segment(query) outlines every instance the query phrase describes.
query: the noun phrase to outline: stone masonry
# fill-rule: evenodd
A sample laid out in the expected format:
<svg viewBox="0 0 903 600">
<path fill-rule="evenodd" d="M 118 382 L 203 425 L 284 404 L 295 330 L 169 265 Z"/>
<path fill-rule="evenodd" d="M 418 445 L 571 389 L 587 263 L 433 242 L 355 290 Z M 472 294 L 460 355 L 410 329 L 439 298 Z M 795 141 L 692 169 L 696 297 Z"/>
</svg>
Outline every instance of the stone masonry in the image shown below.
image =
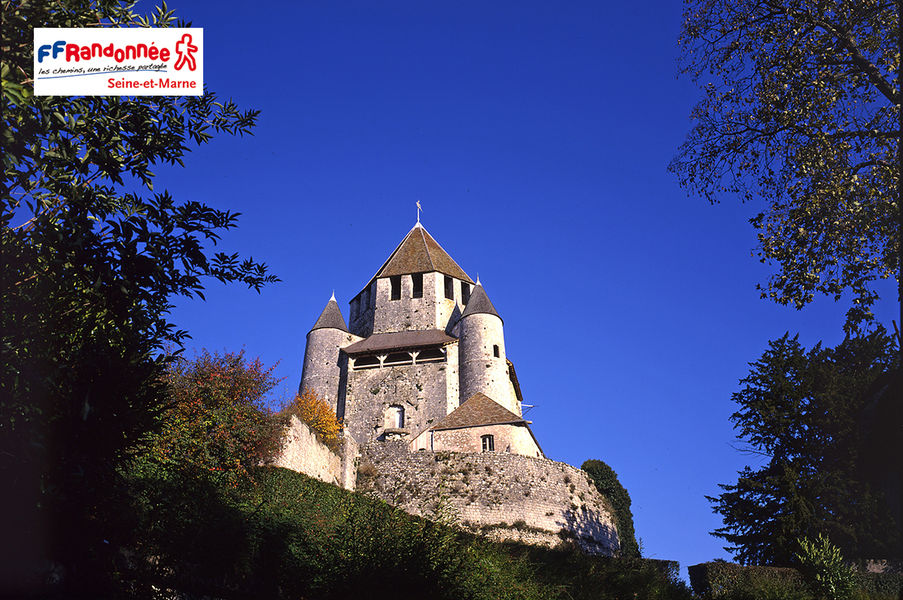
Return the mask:
<svg viewBox="0 0 903 600">
<path fill-rule="evenodd" d="M 350 436 L 343 438 L 334 450 L 322 443 L 308 425 L 300 421 L 296 416 L 292 416 L 284 435 L 282 448 L 270 464 L 303 473 L 318 480 L 333 484 L 348 490 L 354 490 L 356 485 L 359 448 Z"/>
<path fill-rule="evenodd" d="M 560 462 L 502 453 L 409 452 L 402 441 L 370 444 L 362 448 L 357 489 L 393 504 L 412 514 L 431 518 L 444 511 L 463 527 L 497 540 L 513 540 L 554 547 L 563 541 L 572 540 L 587 553 L 608 555 L 617 552 L 618 540 L 612 510 L 607 500 L 601 496 L 582 470 Z"/>
</svg>

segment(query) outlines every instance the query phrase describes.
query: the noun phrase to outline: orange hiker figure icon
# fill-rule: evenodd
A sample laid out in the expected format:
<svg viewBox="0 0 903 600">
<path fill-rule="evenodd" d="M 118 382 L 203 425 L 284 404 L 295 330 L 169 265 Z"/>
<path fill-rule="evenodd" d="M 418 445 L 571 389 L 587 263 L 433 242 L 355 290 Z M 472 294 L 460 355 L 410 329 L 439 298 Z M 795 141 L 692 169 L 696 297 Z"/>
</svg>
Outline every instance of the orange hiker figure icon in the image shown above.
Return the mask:
<svg viewBox="0 0 903 600">
<path fill-rule="evenodd" d="M 187 33 L 182 36 L 181 41 L 177 42 L 175 49 L 178 56 L 174 66 L 175 70 L 180 70 L 187 64 L 189 70 L 193 71 L 196 70 L 196 62 L 193 53 L 197 51 L 198 47 L 192 44 L 192 35 Z"/>
</svg>

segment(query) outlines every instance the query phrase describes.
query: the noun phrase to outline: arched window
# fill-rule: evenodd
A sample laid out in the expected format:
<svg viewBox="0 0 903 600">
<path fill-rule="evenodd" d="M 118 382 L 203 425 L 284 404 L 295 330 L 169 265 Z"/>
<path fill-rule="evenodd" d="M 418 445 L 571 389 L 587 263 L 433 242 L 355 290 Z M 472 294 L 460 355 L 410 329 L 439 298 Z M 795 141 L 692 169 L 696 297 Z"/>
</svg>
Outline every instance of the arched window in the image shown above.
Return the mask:
<svg viewBox="0 0 903 600">
<path fill-rule="evenodd" d="M 494 435 L 482 435 L 481 438 L 482 452 L 494 452 Z"/>
<path fill-rule="evenodd" d="M 385 426 L 387 428 L 404 429 L 405 413 L 404 407 L 399 405 L 392 405 L 387 408 L 386 413 Z"/>
</svg>

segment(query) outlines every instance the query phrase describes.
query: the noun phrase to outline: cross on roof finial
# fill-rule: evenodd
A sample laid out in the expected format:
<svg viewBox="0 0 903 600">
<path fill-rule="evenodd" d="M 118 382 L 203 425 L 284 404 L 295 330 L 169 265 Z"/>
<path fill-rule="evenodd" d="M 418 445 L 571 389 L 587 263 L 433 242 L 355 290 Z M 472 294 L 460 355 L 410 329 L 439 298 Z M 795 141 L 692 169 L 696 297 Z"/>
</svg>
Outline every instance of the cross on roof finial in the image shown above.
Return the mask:
<svg viewBox="0 0 903 600">
<path fill-rule="evenodd" d="M 420 223 L 420 213 L 422 209 L 420 201 L 416 201 L 417 213 L 417 220 L 416 224 L 419 225 Z"/>
</svg>

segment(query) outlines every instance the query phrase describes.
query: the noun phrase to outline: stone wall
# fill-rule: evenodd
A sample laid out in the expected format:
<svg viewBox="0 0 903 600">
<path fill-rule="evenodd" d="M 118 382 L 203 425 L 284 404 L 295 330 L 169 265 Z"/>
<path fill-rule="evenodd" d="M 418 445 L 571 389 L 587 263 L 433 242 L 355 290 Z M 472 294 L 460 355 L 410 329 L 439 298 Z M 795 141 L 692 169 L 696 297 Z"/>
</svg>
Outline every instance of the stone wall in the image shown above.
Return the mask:
<svg viewBox="0 0 903 600">
<path fill-rule="evenodd" d="M 446 275 L 437 272 L 431 274 L 432 284 L 435 288 L 435 295 L 436 299 L 435 307 L 437 328 L 450 332 L 458 321 L 464 306 L 462 291 L 462 286 L 465 285 L 472 289 L 471 285 L 466 283 L 459 279 L 451 278 L 452 283 L 453 297 L 450 299 L 445 297 L 445 281 Z"/>
<path fill-rule="evenodd" d="M 599 494 L 584 472 L 567 464 L 544 459 L 501 453 L 462 453 L 419 451 L 410 452 L 404 442 L 371 443 L 361 448 L 357 490 L 382 499 L 412 514 L 432 518 L 449 513 L 462 526 L 496 540 L 515 540 L 552 547 L 566 540 L 574 540 L 586 553 L 610 555 L 617 552 L 618 540 L 612 512 L 607 500 Z"/>
<path fill-rule="evenodd" d="M 423 275 L 423 293 L 421 298 L 413 298 L 412 283 L 412 275 L 399 275 L 401 285 L 400 292 L 400 298 L 396 300 L 391 300 L 391 287 L 390 278 L 379 278 L 376 282 L 376 306 L 374 321 L 373 333 L 436 329 L 443 329 L 445 324 L 440 327 L 436 321 L 435 305 L 437 301 L 434 278 L 437 273 L 428 273 Z"/>
<path fill-rule="evenodd" d="M 404 365 L 352 371 L 348 373 L 344 407 L 344 418 L 348 433 L 362 444 L 381 438 L 392 425 L 386 422 L 386 413 L 390 406 L 404 407 L 405 421 L 402 434 L 411 439 L 446 416 L 448 387 L 447 382 L 449 365 L 446 361 L 416 365 Z"/>
<path fill-rule="evenodd" d="M 375 299 L 376 281 L 371 281 L 349 304 L 350 308 L 348 325 L 351 332 L 362 337 L 368 337 L 372 334 L 373 330 L 375 307 Z"/>
<path fill-rule="evenodd" d="M 342 439 L 334 450 L 323 444 L 309 427 L 293 415 L 286 430 L 282 450 L 271 463 L 275 466 L 282 467 L 296 471 L 325 482 L 340 486 L 348 490 L 354 490 L 356 486 L 358 446 L 355 441 L 348 436 Z"/>
<path fill-rule="evenodd" d="M 541 450 L 525 424 L 516 425 L 508 424 L 499 424 L 486 426 L 434 431 L 425 431 L 411 443 L 412 450 L 417 451 L 422 449 L 440 452 L 444 451 L 459 452 L 482 452 L 482 436 L 492 434 L 496 453 L 512 453 L 539 458 L 543 456 Z"/>
<path fill-rule="evenodd" d="M 471 291 L 473 286 L 453 277 L 453 299 L 445 298 L 445 275 L 437 272 L 428 272 L 423 274 L 423 298 L 414 300 L 411 275 L 402 275 L 401 299 L 391 301 L 390 294 L 391 285 L 388 278 L 381 278 L 381 284 L 375 279 L 350 302 L 349 328 L 352 333 L 366 338 L 374 332 L 395 331 L 406 329 L 442 329 L 448 331 L 457 323 L 463 308 L 462 286 L 466 284 Z"/>
<path fill-rule="evenodd" d="M 446 360 L 445 383 L 446 387 L 445 406 L 445 413 L 449 414 L 460 405 L 459 390 L 459 343 L 452 343 L 445 346 L 446 356 Z"/>
</svg>

